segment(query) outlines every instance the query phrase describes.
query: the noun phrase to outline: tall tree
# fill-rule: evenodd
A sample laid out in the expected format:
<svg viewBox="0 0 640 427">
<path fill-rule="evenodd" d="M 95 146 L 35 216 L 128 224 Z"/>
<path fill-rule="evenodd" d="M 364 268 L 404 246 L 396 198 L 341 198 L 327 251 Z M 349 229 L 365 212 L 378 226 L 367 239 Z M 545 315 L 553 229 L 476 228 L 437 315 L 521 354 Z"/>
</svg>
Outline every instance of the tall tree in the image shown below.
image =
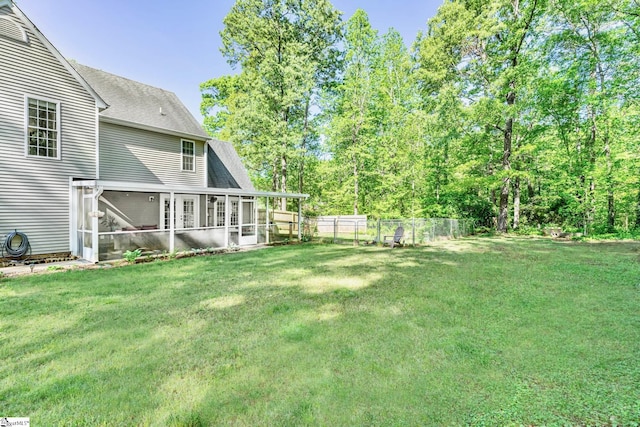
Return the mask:
<svg viewBox="0 0 640 427">
<path fill-rule="evenodd" d="M 290 164 L 298 164 L 296 172 L 304 174 L 304 158 L 314 133 L 310 128 L 312 121 L 312 106 L 320 86 L 331 78 L 337 56 L 337 46 L 341 32 L 340 13 L 326 0 L 237 0 L 224 21 L 225 27 L 221 33 L 223 44 L 222 52 L 232 66 L 241 66 L 240 74 L 231 82 L 218 79 L 205 83 L 202 87 L 205 97 L 203 106 L 207 116 L 214 116 L 207 122 L 215 125 L 233 125 L 234 133 L 226 133 L 253 169 L 254 176 L 270 182 L 270 189 L 285 192 L 289 189 Z M 297 190 L 302 191 L 303 179 L 300 175 Z M 284 198 L 281 207 L 286 208 Z"/>
<path fill-rule="evenodd" d="M 427 77 L 436 82 L 445 78 L 457 78 L 468 101 L 474 108 L 487 113 L 480 116 L 485 123 L 477 123 L 480 129 L 490 126 L 499 133 L 502 141 L 499 159 L 501 183 L 500 187 L 497 229 L 502 232 L 507 231 L 509 200 L 512 182 L 512 152 L 514 148 L 514 129 L 518 120 L 518 92 L 521 86 L 526 84 L 528 73 L 523 72 L 524 62 L 536 22 L 542 15 L 544 0 L 494 0 L 483 2 L 468 0 L 454 0 L 442 6 L 435 18 L 430 21 L 431 35 L 422 41 L 421 49 L 427 52 L 434 52 L 434 46 L 440 46 L 449 54 L 448 58 L 438 54 L 441 73 L 423 72 Z M 428 67 L 432 61 L 423 54 L 422 68 Z"/>
<path fill-rule="evenodd" d="M 328 130 L 332 154 L 338 167 L 336 172 L 344 177 L 342 188 L 337 191 L 351 191 L 351 209 L 356 216 L 360 209 L 362 179 L 366 166 L 372 155 L 372 142 L 374 126 L 373 106 L 374 92 L 373 74 L 375 58 L 378 52 L 377 43 L 377 33 L 370 25 L 367 14 L 362 9 L 358 9 L 346 24 L 345 45 L 345 58 L 342 81 L 332 93 L 331 121 Z"/>
<path fill-rule="evenodd" d="M 628 30 L 634 26 L 626 26 L 617 19 L 616 9 L 622 8 L 624 1 L 603 2 L 588 0 L 553 0 L 553 6 L 557 13 L 551 20 L 556 29 L 549 51 L 549 60 L 575 87 L 580 100 L 579 108 L 574 112 L 575 121 L 582 136 L 575 147 L 579 170 L 580 201 L 583 212 L 583 226 L 586 232 L 591 228 L 600 212 L 605 212 L 605 228 L 612 232 L 616 222 L 617 154 L 623 146 L 615 141 L 620 142 L 621 128 L 614 125 L 618 111 L 623 107 L 622 99 L 628 98 L 635 90 L 626 83 L 637 80 L 637 73 L 634 78 L 627 64 L 635 62 L 634 56 L 627 46 L 633 46 L 629 39 L 634 34 Z M 606 207 L 601 211 L 602 201 Z"/>
<path fill-rule="evenodd" d="M 413 65 L 411 56 L 400 34 L 395 29 L 391 29 L 377 42 L 378 52 L 373 63 L 373 131 L 368 182 L 368 189 L 370 201 L 367 213 L 379 218 L 415 216 L 419 207 L 414 193 L 421 191 L 420 168 L 423 141 L 421 136 L 422 128 L 422 117 L 419 110 L 419 99 L 416 89 L 415 79 L 412 75 Z"/>
</svg>

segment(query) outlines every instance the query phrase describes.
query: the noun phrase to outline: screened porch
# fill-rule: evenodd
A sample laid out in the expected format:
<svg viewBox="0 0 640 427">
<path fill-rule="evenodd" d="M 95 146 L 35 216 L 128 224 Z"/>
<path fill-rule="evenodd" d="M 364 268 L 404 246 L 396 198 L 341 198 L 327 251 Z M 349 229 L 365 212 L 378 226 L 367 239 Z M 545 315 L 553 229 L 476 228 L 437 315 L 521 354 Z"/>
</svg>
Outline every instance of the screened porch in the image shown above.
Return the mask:
<svg viewBox="0 0 640 427">
<path fill-rule="evenodd" d="M 141 185 L 93 180 L 89 181 L 72 181 L 73 223 L 71 235 L 72 254 L 94 262 L 121 259 L 125 252 L 140 249 L 143 255 L 167 254 L 195 249 L 218 249 L 266 244 L 283 239 L 301 239 L 301 202 L 308 195 L 275 193 L 231 189 L 170 187 L 161 185 Z M 274 200 L 284 198 L 297 200 L 297 212 L 282 212 L 272 208 Z"/>
</svg>

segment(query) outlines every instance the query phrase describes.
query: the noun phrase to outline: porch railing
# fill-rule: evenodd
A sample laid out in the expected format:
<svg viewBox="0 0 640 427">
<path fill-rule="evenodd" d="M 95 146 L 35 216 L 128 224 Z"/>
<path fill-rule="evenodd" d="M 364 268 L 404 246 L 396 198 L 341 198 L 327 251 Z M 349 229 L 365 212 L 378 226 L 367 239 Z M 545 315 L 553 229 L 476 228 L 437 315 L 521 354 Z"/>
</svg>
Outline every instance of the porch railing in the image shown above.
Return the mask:
<svg viewBox="0 0 640 427">
<path fill-rule="evenodd" d="M 178 252 L 199 249 L 222 249 L 242 246 L 242 233 L 247 232 L 253 235 L 255 227 L 256 243 L 259 244 L 298 241 L 298 224 L 291 221 L 279 221 L 268 224 L 249 225 L 250 230 L 245 230 L 246 226 L 214 227 L 204 227 L 185 229 L 176 229 L 174 237 L 174 251 Z M 99 261 L 114 260 L 122 259 L 125 252 L 140 249 L 144 255 L 157 255 L 171 252 L 170 230 L 155 230 L 137 230 L 106 232 L 98 232 L 99 246 Z"/>
</svg>

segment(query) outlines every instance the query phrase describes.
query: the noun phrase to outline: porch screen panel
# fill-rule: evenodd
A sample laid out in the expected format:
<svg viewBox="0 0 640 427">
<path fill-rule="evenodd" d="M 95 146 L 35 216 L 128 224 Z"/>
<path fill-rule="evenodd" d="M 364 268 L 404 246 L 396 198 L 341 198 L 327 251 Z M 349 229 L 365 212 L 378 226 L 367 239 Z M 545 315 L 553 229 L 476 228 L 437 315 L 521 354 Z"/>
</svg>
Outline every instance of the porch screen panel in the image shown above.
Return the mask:
<svg viewBox="0 0 640 427">
<path fill-rule="evenodd" d="M 231 201 L 230 225 L 235 226 L 239 225 L 239 217 L 238 219 L 239 213 L 239 202 L 235 200 Z"/>
<path fill-rule="evenodd" d="M 92 204 L 93 200 L 91 195 L 88 196 L 84 195 L 83 198 L 83 210 L 82 215 L 83 219 L 82 226 L 82 230 L 88 231 L 92 231 L 92 219 L 90 215 L 92 208 Z"/>
<path fill-rule="evenodd" d="M 164 200 L 164 207 L 163 205 L 164 213 L 164 229 L 170 229 L 170 218 L 171 200 L 167 198 L 167 199 Z"/>
<path fill-rule="evenodd" d="M 255 219 L 254 204 L 254 200 L 242 200 L 242 230 L 243 236 L 251 235 L 255 234 L 255 229 L 254 225 Z"/>
<path fill-rule="evenodd" d="M 183 228 L 195 228 L 195 202 L 192 200 L 183 200 Z"/>
<path fill-rule="evenodd" d="M 82 223 L 81 228 L 83 244 L 84 248 L 91 248 L 93 241 L 91 230 L 92 232 L 92 217 L 90 216 L 93 206 L 93 198 L 92 193 L 88 193 L 83 195 Z"/>
<path fill-rule="evenodd" d="M 216 201 L 216 207 L 217 211 L 216 216 L 216 221 L 215 225 L 219 227 L 224 226 L 225 224 L 225 201 L 224 199 L 220 199 Z"/>
</svg>

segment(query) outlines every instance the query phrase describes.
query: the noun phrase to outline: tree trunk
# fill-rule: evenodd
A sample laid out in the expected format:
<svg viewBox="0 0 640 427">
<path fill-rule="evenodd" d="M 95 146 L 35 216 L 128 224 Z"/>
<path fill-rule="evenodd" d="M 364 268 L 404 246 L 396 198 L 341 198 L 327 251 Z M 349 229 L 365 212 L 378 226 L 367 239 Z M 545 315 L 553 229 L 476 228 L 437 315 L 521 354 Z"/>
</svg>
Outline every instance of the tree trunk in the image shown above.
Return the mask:
<svg viewBox="0 0 640 427">
<path fill-rule="evenodd" d="M 529 200 L 533 199 L 536 195 L 535 189 L 533 184 L 531 180 L 527 180 L 527 190 L 528 198 Z"/>
<path fill-rule="evenodd" d="M 638 190 L 637 201 L 636 208 L 636 212 L 635 227 L 638 229 L 640 229 L 640 190 Z"/>
<path fill-rule="evenodd" d="M 298 193 L 303 193 L 304 185 L 304 171 L 306 154 L 307 146 L 307 142 L 309 122 L 310 106 L 310 101 L 309 97 L 307 97 L 305 106 L 305 110 L 303 132 L 301 143 L 301 152 L 298 176 Z"/>
<path fill-rule="evenodd" d="M 287 177 L 287 160 L 286 155 L 283 154 L 281 157 L 281 182 L 280 191 L 284 193 L 287 191 L 287 185 L 286 181 Z M 281 210 L 286 211 L 286 201 L 288 200 L 284 196 L 281 200 Z"/>
<path fill-rule="evenodd" d="M 606 131 L 605 132 L 604 150 L 605 154 L 607 167 L 607 172 L 606 176 L 607 182 L 607 197 L 608 203 L 607 220 L 607 225 L 609 232 L 614 232 L 616 214 L 615 209 L 614 189 L 613 176 L 613 168 L 611 156 L 610 144 L 609 137 Z"/>
<path fill-rule="evenodd" d="M 273 163 L 272 166 L 272 191 L 277 192 L 279 187 L 279 174 L 278 159 L 276 158 Z"/>
<path fill-rule="evenodd" d="M 504 174 L 500 196 L 500 201 L 497 231 L 503 233 L 507 231 L 508 225 L 508 207 L 511 179 L 511 158 L 513 131 L 513 127 L 515 118 L 512 116 L 507 118 L 504 131 L 504 138 L 503 159 L 502 163 Z M 519 38 L 510 50 L 510 69 L 516 72 L 518 65 L 518 57 L 525 41 L 526 36 L 534 19 L 538 4 L 538 0 L 533 0 L 528 16 L 525 19 L 523 27 Z M 516 100 L 516 81 L 513 79 L 509 81 L 509 91 L 506 97 L 507 107 L 508 114 L 513 114 L 512 108 Z M 514 21 L 517 22 L 520 16 L 520 0 L 511 0 L 512 5 Z"/>
<path fill-rule="evenodd" d="M 514 205 L 513 224 L 513 228 L 516 229 L 519 227 L 520 215 L 520 208 L 521 184 L 520 177 L 516 177 L 514 182 L 513 197 Z"/>
<path fill-rule="evenodd" d="M 502 165 L 505 172 L 505 175 L 502 181 L 502 186 L 500 194 L 500 201 L 498 222 L 497 227 L 497 231 L 503 233 L 507 232 L 508 223 L 508 205 L 511 179 L 509 175 L 511 167 L 510 159 L 512 143 L 513 118 L 508 118 L 506 122 L 504 133 L 504 139 L 503 158 Z M 514 104 L 515 100 L 515 91 L 511 90 L 507 97 L 507 104 L 510 106 Z M 511 84 L 512 89 L 516 85 L 513 81 Z"/>
<path fill-rule="evenodd" d="M 589 230 L 595 218 L 596 209 L 595 202 L 595 191 L 596 185 L 594 176 L 593 176 L 596 165 L 596 153 L 595 146 L 598 133 L 596 119 L 596 114 L 593 108 L 591 108 L 589 113 L 592 124 L 590 131 L 590 136 L 588 140 L 587 154 L 588 156 L 588 171 L 591 176 L 588 177 L 587 186 L 587 190 L 585 199 L 586 221 L 585 229 Z"/>
<path fill-rule="evenodd" d="M 358 209 L 359 187 L 359 173 L 358 169 L 357 160 L 354 154 L 353 163 L 354 185 L 354 194 L 353 209 L 354 215 L 358 215 Z"/>
</svg>

